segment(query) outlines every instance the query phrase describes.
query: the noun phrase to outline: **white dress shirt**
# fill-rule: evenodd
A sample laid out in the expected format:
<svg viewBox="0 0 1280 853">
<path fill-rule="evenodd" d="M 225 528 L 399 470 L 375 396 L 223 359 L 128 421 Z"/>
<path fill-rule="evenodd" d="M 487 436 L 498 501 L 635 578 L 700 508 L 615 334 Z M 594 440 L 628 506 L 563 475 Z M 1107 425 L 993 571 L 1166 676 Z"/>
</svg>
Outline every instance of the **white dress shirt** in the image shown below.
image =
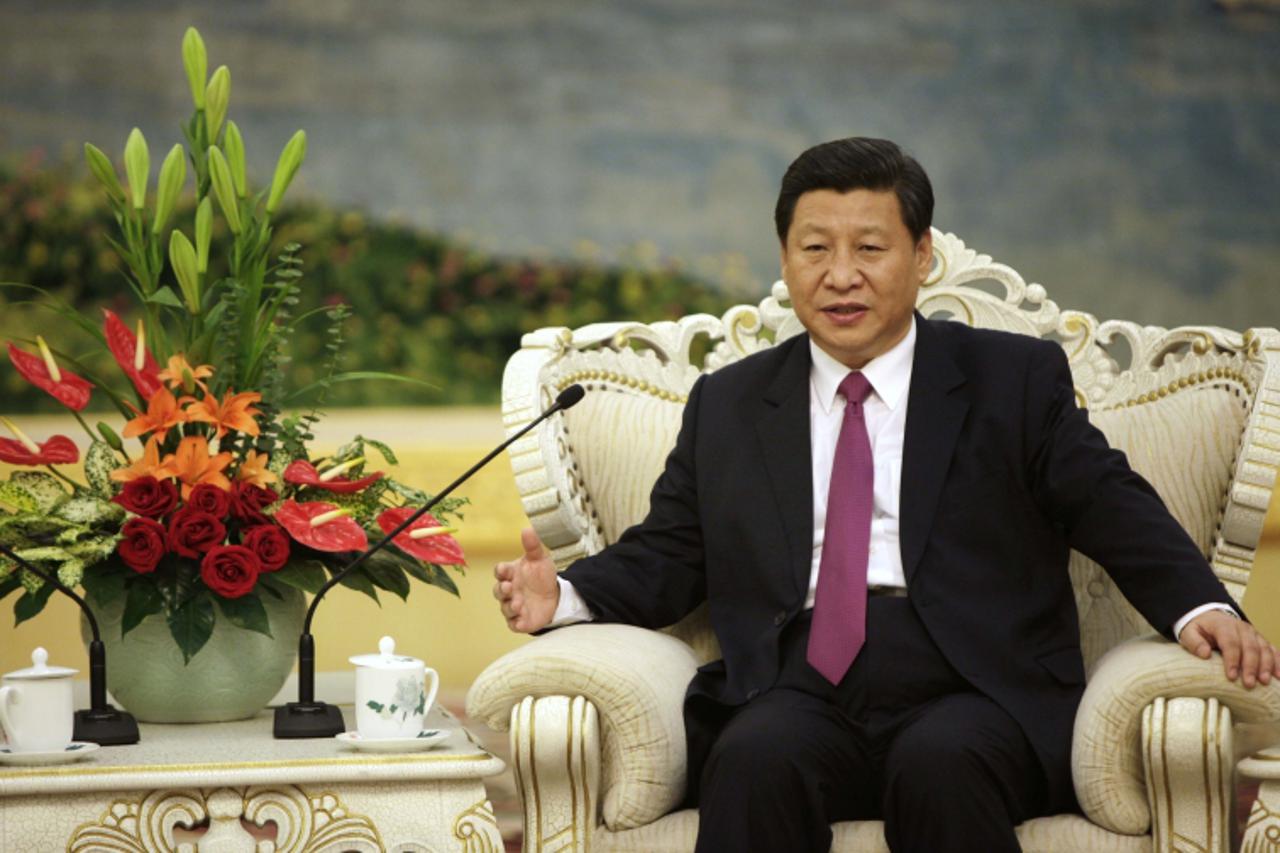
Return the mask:
<svg viewBox="0 0 1280 853">
<path fill-rule="evenodd" d="M 870 586 L 906 587 L 899 540 L 900 486 L 905 428 L 916 338 L 915 318 L 906 336 L 892 348 L 868 362 L 861 370 L 872 387 L 862 409 L 875 464 L 873 510 L 868 554 L 867 581 Z M 814 527 L 810 576 L 804 608 L 813 608 L 824 540 L 828 493 L 836 445 L 843 420 L 846 401 L 838 392 L 839 385 L 851 370 L 821 349 L 811 338 L 810 419 Z M 561 596 L 550 627 L 592 620 L 594 615 L 570 582 L 558 577 Z M 1214 608 L 1234 614 L 1230 608 L 1217 602 L 1199 606 L 1180 618 L 1174 627 L 1175 637 L 1194 617 Z"/>
</svg>

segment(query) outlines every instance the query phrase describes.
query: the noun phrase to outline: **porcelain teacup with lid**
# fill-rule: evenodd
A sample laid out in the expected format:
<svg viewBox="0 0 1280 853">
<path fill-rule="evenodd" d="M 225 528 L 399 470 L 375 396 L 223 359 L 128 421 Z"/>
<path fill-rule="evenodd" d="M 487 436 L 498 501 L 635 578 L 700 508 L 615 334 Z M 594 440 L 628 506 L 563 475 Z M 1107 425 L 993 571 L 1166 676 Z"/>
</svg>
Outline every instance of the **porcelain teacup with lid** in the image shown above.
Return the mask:
<svg viewBox="0 0 1280 853">
<path fill-rule="evenodd" d="M 379 653 L 351 657 L 350 662 L 356 666 L 355 704 L 356 708 L 356 726 L 359 737 L 367 739 L 414 738 L 423 730 L 425 718 L 435 699 L 439 684 L 438 674 L 420 659 L 396 654 L 394 638 L 385 635 L 379 642 Z"/>
<path fill-rule="evenodd" d="M 72 679 L 78 670 L 48 664 L 48 652 L 42 647 L 37 647 L 32 654 L 33 666 L 5 674 L 0 680 L 0 724 L 14 753 L 45 752 L 66 749 L 72 742 L 74 721 Z"/>
</svg>

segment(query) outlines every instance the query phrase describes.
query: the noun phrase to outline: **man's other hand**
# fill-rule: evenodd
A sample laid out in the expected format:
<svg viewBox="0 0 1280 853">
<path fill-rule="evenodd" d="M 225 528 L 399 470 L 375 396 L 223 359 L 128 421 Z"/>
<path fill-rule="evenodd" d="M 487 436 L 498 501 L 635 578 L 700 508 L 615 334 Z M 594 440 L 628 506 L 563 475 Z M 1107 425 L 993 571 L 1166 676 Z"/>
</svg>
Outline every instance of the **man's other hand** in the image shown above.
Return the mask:
<svg viewBox="0 0 1280 853">
<path fill-rule="evenodd" d="M 1231 680 L 1241 679 L 1244 686 L 1251 689 L 1259 682 L 1265 685 L 1270 683 L 1273 677 L 1280 678 L 1280 653 L 1250 624 L 1224 611 L 1214 610 L 1199 615 L 1185 626 L 1179 636 L 1180 645 L 1200 658 L 1208 659 L 1214 649 L 1221 652 L 1227 677 Z"/>
<path fill-rule="evenodd" d="M 533 528 L 524 528 L 521 534 L 521 542 L 524 552 L 520 559 L 497 564 L 494 571 L 496 582 L 492 590 L 510 630 L 522 633 L 532 633 L 547 627 L 552 622 L 560 596 L 556 568 Z"/>
</svg>

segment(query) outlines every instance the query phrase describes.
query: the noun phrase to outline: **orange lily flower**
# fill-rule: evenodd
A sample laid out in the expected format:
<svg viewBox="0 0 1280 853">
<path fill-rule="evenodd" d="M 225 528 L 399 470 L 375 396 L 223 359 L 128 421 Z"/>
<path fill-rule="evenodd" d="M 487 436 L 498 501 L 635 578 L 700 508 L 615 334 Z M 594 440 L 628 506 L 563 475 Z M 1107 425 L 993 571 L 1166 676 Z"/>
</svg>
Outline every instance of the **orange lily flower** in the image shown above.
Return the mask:
<svg viewBox="0 0 1280 853">
<path fill-rule="evenodd" d="M 229 390 L 220 403 L 214 394 L 208 394 L 201 400 L 188 405 L 186 410 L 189 420 L 210 423 L 216 425 L 216 435 L 219 439 L 229 430 L 235 430 L 253 436 L 259 435 L 260 429 L 253 417 L 262 413 L 258 409 L 250 408 L 252 404 L 261 400 L 262 396 L 257 392 L 242 392 L 237 394 Z"/>
<path fill-rule="evenodd" d="M 232 453 L 223 452 L 210 456 L 207 437 L 201 436 L 189 436 L 182 439 L 173 458 L 173 473 L 181 482 L 182 499 L 187 499 L 195 486 L 202 483 L 208 483 L 229 491 L 232 484 L 222 471 L 232 462 Z"/>
<path fill-rule="evenodd" d="M 271 483 L 276 482 L 278 478 L 275 473 L 266 469 L 270 457 L 266 454 L 260 454 L 251 449 L 247 453 L 236 474 L 236 481 L 247 482 L 256 486 L 264 487 Z"/>
<path fill-rule="evenodd" d="M 162 440 L 170 427 L 188 422 L 188 417 L 178 405 L 177 399 L 167 389 L 160 387 L 149 399 L 147 412 L 143 413 L 130 403 L 126 403 L 139 415 L 126 424 L 122 433 L 125 438 L 130 438 L 150 432 Z"/>
<path fill-rule="evenodd" d="M 160 456 L 160 442 L 158 436 L 152 435 L 146 443 L 143 456 L 131 465 L 113 470 L 110 474 L 111 479 L 120 482 L 126 482 L 142 476 L 152 476 L 159 480 L 176 476 L 174 465 L 174 455 L 168 455 L 162 460 Z"/>
<path fill-rule="evenodd" d="M 191 366 L 183 354 L 176 354 L 169 358 L 165 369 L 158 373 L 157 377 L 175 389 L 181 387 L 189 393 L 194 390 L 194 386 L 188 387 L 187 382 L 189 376 L 192 382 L 207 391 L 207 386 L 200 380 L 208 378 L 213 375 L 214 370 L 212 366 L 208 365 Z"/>
</svg>

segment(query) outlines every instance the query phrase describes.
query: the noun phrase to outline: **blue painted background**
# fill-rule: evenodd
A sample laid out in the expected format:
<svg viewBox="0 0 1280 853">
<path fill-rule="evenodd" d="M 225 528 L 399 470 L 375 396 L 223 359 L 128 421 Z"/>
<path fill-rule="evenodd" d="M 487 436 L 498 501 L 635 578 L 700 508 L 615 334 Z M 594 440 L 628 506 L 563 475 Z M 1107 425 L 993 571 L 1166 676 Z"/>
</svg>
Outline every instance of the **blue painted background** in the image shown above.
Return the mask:
<svg viewBox="0 0 1280 853">
<path fill-rule="evenodd" d="M 0 151 L 76 151 L 88 139 L 117 156 L 131 126 L 141 125 L 156 155 L 173 143 L 190 108 L 178 45 L 188 23 L 201 28 L 214 66 L 228 63 L 233 77 L 231 113 L 245 133 L 255 180 L 267 181 L 277 152 L 294 128 L 308 129 L 311 150 L 299 182 L 305 192 L 456 234 L 502 252 L 566 255 L 596 253 L 642 263 L 674 257 L 743 296 L 758 297 L 778 271 L 770 214 L 779 177 L 792 157 L 809 144 L 848 134 L 888 135 L 915 153 L 933 176 L 939 201 L 935 223 L 1047 286 L 1060 304 L 1160 324 L 1210 322 L 1237 327 L 1280 324 L 1280 13 L 1258 9 L 1229 13 L 1205 0 L 1050 0 L 1034 3 L 963 0 L 880 3 L 752 0 L 275 0 L 271 2 L 74 2 L 7 0 L 0 8 Z"/>
</svg>

